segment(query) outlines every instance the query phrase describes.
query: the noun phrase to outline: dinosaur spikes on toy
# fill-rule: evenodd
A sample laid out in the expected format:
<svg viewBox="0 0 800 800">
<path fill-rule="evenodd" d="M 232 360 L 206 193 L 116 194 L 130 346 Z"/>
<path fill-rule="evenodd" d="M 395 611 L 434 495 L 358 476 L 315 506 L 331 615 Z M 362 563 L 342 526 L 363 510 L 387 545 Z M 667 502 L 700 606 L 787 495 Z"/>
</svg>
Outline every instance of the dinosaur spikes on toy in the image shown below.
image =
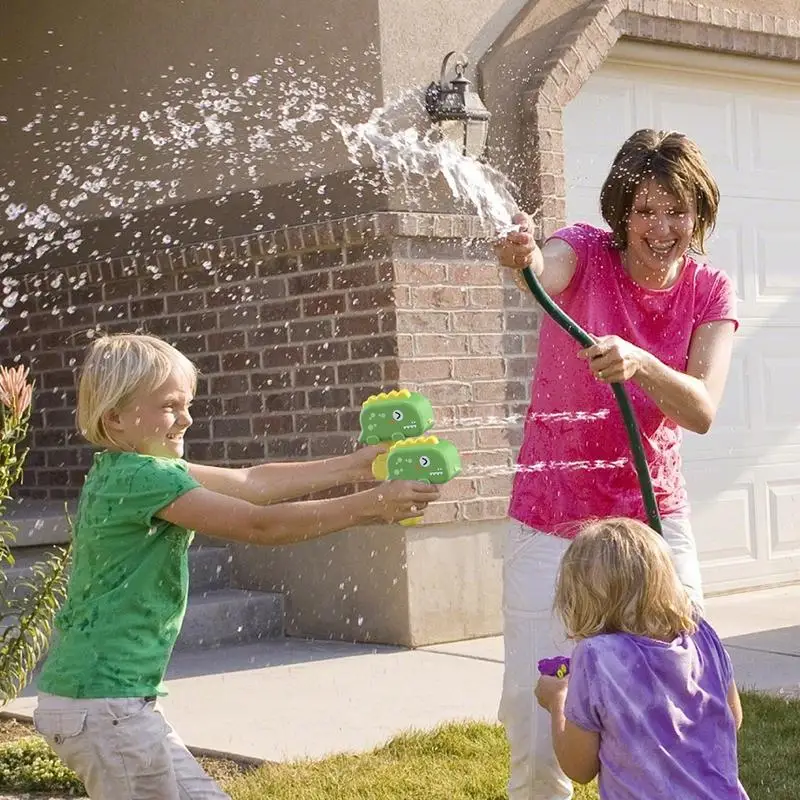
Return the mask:
<svg viewBox="0 0 800 800">
<path fill-rule="evenodd" d="M 414 437 L 393 443 L 390 448 L 390 452 L 396 448 L 404 447 L 423 444 L 428 444 L 435 445 L 439 443 L 439 439 L 434 435 L 430 435 L 428 436 Z"/>
<path fill-rule="evenodd" d="M 367 405 L 380 401 L 399 398 L 406 399 L 411 398 L 411 392 L 405 388 L 400 390 L 392 390 L 388 392 L 379 393 L 374 395 L 370 395 L 362 404 L 362 408 Z"/>
</svg>

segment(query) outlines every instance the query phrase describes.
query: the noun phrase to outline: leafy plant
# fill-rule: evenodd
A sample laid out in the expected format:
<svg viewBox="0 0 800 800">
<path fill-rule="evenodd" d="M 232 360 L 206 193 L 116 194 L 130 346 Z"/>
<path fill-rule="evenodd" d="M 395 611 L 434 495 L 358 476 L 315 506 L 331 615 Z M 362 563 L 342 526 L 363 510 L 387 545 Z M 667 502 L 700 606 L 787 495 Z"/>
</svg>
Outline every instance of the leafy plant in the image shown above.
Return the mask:
<svg viewBox="0 0 800 800">
<path fill-rule="evenodd" d="M 11 498 L 11 490 L 20 481 L 28 449 L 24 444 L 28 432 L 34 386 L 28 379 L 28 369 L 18 366 L 13 368 L 0 367 L 0 705 L 12 700 L 24 689 L 36 665 L 47 647 L 55 614 L 65 595 L 69 548 L 58 548 L 48 557 L 32 566 L 29 577 L 9 587 L 6 571 L 15 564 L 11 548 L 16 538 L 16 527 L 5 518 L 6 504 Z"/>
<path fill-rule="evenodd" d="M 72 795 L 84 795 L 84 787 L 75 774 L 64 765 L 43 739 L 36 736 L 30 736 L 0 746 L 0 788 L 5 790 L 28 791 L 66 792 Z"/>
</svg>

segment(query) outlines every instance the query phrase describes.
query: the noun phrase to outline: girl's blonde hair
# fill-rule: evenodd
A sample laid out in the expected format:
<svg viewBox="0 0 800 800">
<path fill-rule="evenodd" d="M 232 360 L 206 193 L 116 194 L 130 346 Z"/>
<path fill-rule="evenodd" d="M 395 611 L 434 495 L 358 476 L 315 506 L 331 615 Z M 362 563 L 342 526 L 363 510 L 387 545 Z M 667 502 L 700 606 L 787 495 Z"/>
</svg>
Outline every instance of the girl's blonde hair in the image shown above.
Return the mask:
<svg viewBox="0 0 800 800">
<path fill-rule="evenodd" d="M 669 642 L 681 633 L 693 633 L 697 628 L 693 607 L 687 593 L 680 583 L 667 547 L 662 538 L 641 522 L 624 518 L 613 518 L 594 522 L 585 527 L 570 545 L 563 558 L 557 581 L 554 608 L 563 621 L 569 638 L 582 639 L 599 634 L 622 632 Z"/>
<path fill-rule="evenodd" d="M 138 390 L 153 391 L 165 382 L 173 372 L 180 372 L 187 378 L 194 394 L 197 382 L 197 369 L 189 359 L 169 344 L 154 336 L 139 334 L 104 335 L 94 341 L 89 348 L 81 371 L 78 389 L 77 422 L 80 433 L 92 444 L 103 447 L 118 446 L 106 428 L 104 418 L 108 411 L 124 408 Z"/>
</svg>

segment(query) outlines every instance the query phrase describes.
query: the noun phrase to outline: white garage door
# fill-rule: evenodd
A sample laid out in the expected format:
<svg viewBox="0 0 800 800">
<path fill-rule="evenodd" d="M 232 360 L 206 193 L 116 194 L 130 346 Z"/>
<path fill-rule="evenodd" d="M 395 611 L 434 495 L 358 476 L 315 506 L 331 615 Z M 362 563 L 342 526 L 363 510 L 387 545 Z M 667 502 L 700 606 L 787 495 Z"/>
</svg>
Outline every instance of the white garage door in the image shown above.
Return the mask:
<svg viewBox="0 0 800 800">
<path fill-rule="evenodd" d="M 617 148 L 634 130 L 644 127 L 680 130 L 695 139 L 703 150 L 720 185 L 722 202 L 718 226 L 710 245 L 709 261 L 731 274 L 737 288 L 741 324 L 725 398 L 712 431 L 707 436 L 685 435 L 685 468 L 706 589 L 711 592 L 786 582 L 800 577 L 800 155 L 800 67 L 624 42 L 564 111 L 568 219 L 601 223 L 598 207 L 599 190 Z"/>
</svg>

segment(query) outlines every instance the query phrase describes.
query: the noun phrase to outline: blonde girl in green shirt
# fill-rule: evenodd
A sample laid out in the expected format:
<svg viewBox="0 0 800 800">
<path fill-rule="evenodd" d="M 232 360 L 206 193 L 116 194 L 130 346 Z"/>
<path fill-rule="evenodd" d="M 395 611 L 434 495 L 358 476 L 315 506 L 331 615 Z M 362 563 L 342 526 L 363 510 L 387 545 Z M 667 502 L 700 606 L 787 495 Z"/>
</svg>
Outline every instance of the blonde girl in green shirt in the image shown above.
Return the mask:
<svg viewBox="0 0 800 800">
<path fill-rule="evenodd" d="M 78 393 L 78 429 L 87 440 L 100 448 L 82 489 L 74 529 L 74 558 L 67 599 L 57 618 L 55 636 L 38 682 L 39 700 L 33 723 L 63 761 L 80 776 L 92 800 L 191 800 L 227 797 L 201 768 L 159 710 L 155 698 L 164 693 L 163 677 L 185 613 L 188 593 L 188 548 L 195 530 L 216 538 L 253 544 L 280 545 L 312 539 L 357 524 L 391 522 L 415 516 L 439 496 L 435 486 L 407 481 L 393 481 L 341 498 L 286 503 L 280 502 L 337 486 L 372 480 L 371 463 L 383 448 L 367 446 L 347 456 L 307 462 L 265 464 L 233 470 L 183 461 L 185 433 L 192 423 L 190 406 L 196 390 L 197 370 L 189 359 L 161 339 L 146 335 L 122 334 L 99 338 L 90 347 L 81 374 Z"/>
</svg>

